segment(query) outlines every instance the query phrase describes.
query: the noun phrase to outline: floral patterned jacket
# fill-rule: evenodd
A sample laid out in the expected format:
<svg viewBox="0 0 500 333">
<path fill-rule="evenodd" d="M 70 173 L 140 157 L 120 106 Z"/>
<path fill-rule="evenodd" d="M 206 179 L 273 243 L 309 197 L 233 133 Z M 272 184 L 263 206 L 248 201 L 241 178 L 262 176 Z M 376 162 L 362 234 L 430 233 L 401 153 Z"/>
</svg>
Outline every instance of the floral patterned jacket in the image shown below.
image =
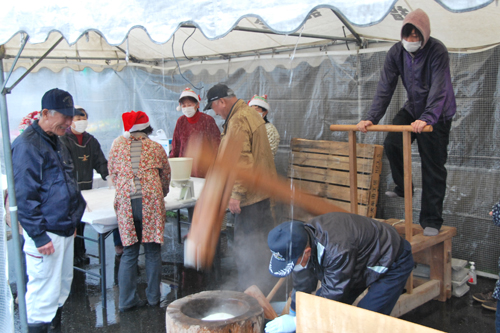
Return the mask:
<svg viewBox="0 0 500 333">
<path fill-rule="evenodd" d="M 130 196 L 135 189 L 133 181 L 134 175 L 132 169 L 130 153 L 130 147 L 132 140 L 142 140 L 142 146 L 141 159 L 137 176 L 141 181 L 143 200 L 142 243 L 152 242 L 162 244 L 166 214 L 164 198 L 169 193 L 170 169 L 166 153 L 162 146 L 146 137 L 133 138 L 135 137 L 126 138 L 121 136 L 114 141 L 110 152 L 108 164 L 109 173 L 112 177 L 116 190 L 114 206 L 117 217 L 121 239 L 124 246 L 134 245 L 138 240 L 133 220 Z"/>
</svg>

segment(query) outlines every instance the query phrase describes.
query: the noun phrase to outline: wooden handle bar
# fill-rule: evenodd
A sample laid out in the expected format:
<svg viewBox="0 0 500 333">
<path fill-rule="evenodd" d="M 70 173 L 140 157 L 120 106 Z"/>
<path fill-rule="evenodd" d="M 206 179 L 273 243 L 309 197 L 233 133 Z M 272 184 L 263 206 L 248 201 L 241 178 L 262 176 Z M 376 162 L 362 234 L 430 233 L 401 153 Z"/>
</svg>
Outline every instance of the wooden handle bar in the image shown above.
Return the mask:
<svg viewBox="0 0 500 333">
<path fill-rule="evenodd" d="M 372 125 L 367 127 L 367 131 L 380 132 L 413 132 L 413 129 L 411 125 Z M 330 131 L 359 131 L 356 125 L 337 125 L 333 124 L 335 125 L 330 125 Z M 432 132 L 433 130 L 432 125 L 427 125 L 423 128 L 422 132 Z"/>
<path fill-rule="evenodd" d="M 286 278 L 280 278 L 279 280 L 273 288 L 266 298 L 267 300 L 267 301 L 271 302 L 272 299 L 275 295 L 278 290 L 284 282 Z"/>
</svg>

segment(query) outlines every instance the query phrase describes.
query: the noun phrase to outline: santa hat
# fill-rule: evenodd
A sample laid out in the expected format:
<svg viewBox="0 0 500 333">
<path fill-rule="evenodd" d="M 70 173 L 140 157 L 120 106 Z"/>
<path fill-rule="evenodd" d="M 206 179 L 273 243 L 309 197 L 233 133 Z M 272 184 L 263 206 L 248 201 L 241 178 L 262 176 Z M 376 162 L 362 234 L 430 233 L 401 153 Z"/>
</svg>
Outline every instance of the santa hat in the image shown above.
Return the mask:
<svg viewBox="0 0 500 333">
<path fill-rule="evenodd" d="M 40 111 L 33 111 L 26 116 L 22 118 L 21 122 L 18 127 L 20 132 L 21 133 L 32 124 L 33 124 L 34 121 L 40 118 Z"/>
<path fill-rule="evenodd" d="M 251 101 L 249 101 L 248 105 L 251 106 L 256 105 L 269 111 L 270 107 L 267 101 L 267 95 L 260 96 L 256 95 L 255 94 Z"/>
<path fill-rule="evenodd" d="M 187 87 L 181 94 L 178 100 L 179 104 L 180 103 L 182 98 L 187 97 L 191 97 L 193 98 L 199 103 L 201 99 L 200 96 L 195 93 L 191 88 Z M 176 107 L 177 111 L 181 111 L 181 107 L 179 106 Z"/>
<path fill-rule="evenodd" d="M 126 112 L 122 114 L 122 118 L 124 126 L 125 131 L 123 135 L 126 139 L 130 137 L 130 132 L 133 132 L 143 130 L 150 126 L 149 118 L 145 112 L 141 111 L 129 111 L 131 112 Z"/>
</svg>

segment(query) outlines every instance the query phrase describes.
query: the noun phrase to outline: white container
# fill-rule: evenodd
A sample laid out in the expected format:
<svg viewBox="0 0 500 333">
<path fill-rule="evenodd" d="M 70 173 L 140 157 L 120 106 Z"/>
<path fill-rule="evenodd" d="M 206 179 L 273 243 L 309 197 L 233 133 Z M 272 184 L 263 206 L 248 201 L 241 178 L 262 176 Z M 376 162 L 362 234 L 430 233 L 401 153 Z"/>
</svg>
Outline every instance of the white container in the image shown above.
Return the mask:
<svg viewBox="0 0 500 333">
<path fill-rule="evenodd" d="M 167 154 L 168 155 L 171 149 L 171 147 L 172 139 L 168 139 L 165 133 L 162 129 L 156 131 L 156 135 L 151 135 L 148 137 L 152 140 L 161 144 L 165 150 Z"/>
<path fill-rule="evenodd" d="M 166 152 L 168 157 L 170 152 L 170 148 L 171 142 L 173 140 L 168 140 L 169 139 L 165 140 L 153 140 L 161 144 Z"/>
<path fill-rule="evenodd" d="M 170 165 L 171 171 L 171 181 L 185 181 L 190 179 L 191 172 L 192 168 L 193 158 L 185 157 L 179 157 L 175 158 L 169 158 L 168 160 Z"/>
<path fill-rule="evenodd" d="M 460 281 L 456 281 L 452 280 L 452 287 L 455 288 L 461 287 L 462 285 L 466 284 L 467 280 L 468 282 L 469 276 L 467 275 L 465 275 L 463 279 Z"/>
<path fill-rule="evenodd" d="M 463 267 L 464 269 L 467 264 L 467 261 L 462 259 L 460 259 L 452 258 L 452 263 L 451 261 L 452 268 L 453 270 L 457 270 L 457 271 L 462 269 Z"/>
<path fill-rule="evenodd" d="M 457 288 L 453 288 L 452 292 L 452 296 L 459 297 L 461 297 L 470 290 L 470 286 L 466 284 L 463 284 L 463 285 Z"/>
<path fill-rule="evenodd" d="M 452 270 L 452 277 L 451 277 L 453 281 L 462 281 L 464 277 L 468 276 L 469 271 L 467 268 L 463 268 L 459 270 Z"/>
<path fill-rule="evenodd" d="M 477 276 L 475 270 L 475 264 L 474 262 L 470 262 L 471 266 L 470 267 L 469 274 L 469 278 L 468 283 L 472 285 L 476 285 L 477 283 Z"/>
</svg>

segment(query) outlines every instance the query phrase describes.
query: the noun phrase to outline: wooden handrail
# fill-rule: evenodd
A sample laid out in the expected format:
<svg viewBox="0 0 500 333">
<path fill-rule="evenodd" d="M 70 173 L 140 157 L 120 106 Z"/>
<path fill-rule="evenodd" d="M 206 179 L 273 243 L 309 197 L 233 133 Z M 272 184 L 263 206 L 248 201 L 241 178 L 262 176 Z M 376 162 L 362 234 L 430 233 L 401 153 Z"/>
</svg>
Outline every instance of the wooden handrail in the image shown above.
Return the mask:
<svg viewBox="0 0 500 333">
<path fill-rule="evenodd" d="M 413 129 L 411 125 L 372 125 L 367 127 L 367 131 L 378 132 L 413 132 Z M 344 125 L 334 124 L 330 126 L 330 131 L 359 131 L 356 125 Z M 433 128 L 432 125 L 427 125 L 423 128 L 422 132 L 432 132 Z"/>
</svg>

